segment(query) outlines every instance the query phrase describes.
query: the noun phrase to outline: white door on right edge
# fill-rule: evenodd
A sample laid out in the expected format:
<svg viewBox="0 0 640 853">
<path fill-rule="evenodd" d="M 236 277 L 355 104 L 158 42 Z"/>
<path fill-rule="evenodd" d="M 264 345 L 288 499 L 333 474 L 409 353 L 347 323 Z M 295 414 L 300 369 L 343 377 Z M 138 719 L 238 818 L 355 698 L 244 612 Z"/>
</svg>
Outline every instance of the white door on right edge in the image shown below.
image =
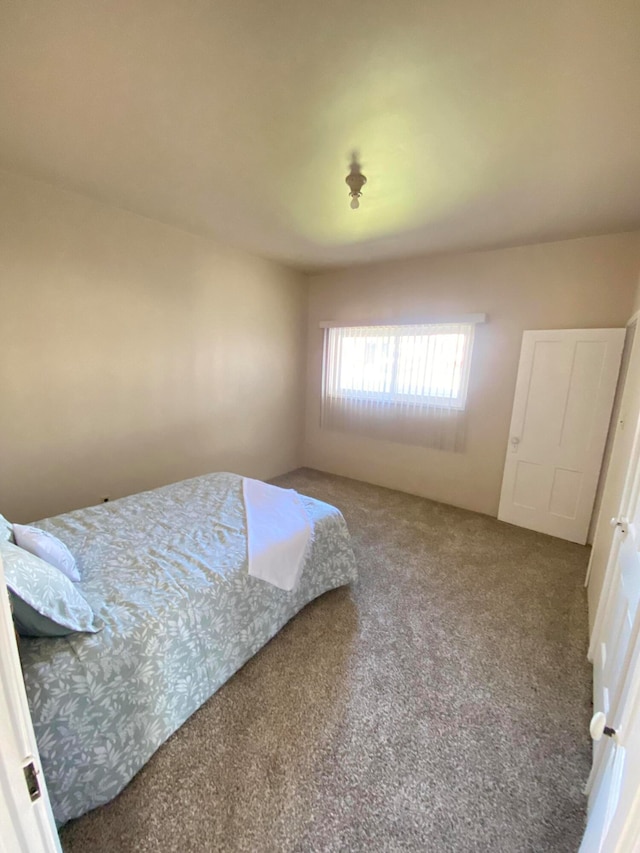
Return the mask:
<svg viewBox="0 0 640 853">
<path fill-rule="evenodd" d="M 637 623 L 633 631 L 625 669 L 622 674 L 614 710 L 594 728 L 596 716 L 592 722 L 592 736 L 601 737 L 594 755 L 594 763 L 589 782 L 589 804 L 587 825 L 579 853 L 638 853 L 640 849 L 640 634 Z M 603 730 L 610 737 L 602 737 Z"/>
<path fill-rule="evenodd" d="M 618 516 L 611 519 L 614 532 L 603 589 L 594 626 L 589 653 L 594 666 L 593 706 L 599 721 L 595 732 L 596 738 L 606 724 L 610 738 L 602 738 L 595 746 L 588 788 L 589 797 L 588 826 L 581 849 L 582 853 L 598 853 L 604 851 L 640 850 L 640 837 L 636 838 L 636 847 L 622 844 L 623 833 L 632 826 L 634 808 L 638 814 L 640 801 L 640 422 L 636 427 L 631 455 Z"/>
<path fill-rule="evenodd" d="M 586 329 L 582 330 L 524 331 L 503 480 L 498 519 L 582 544 L 586 542 L 618 376 L 625 333 L 624 329 Z"/>
</svg>

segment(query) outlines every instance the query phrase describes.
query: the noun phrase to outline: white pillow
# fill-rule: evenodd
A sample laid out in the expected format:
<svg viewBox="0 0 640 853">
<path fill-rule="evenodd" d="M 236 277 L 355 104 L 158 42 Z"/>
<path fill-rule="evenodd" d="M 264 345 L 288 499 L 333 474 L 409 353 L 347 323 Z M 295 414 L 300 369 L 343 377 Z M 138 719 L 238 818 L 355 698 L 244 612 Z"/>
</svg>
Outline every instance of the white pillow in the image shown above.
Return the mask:
<svg viewBox="0 0 640 853">
<path fill-rule="evenodd" d="M 14 524 L 13 528 L 15 543 L 20 547 L 47 562 L 61 571 L 72 581 L 76 582 L 80 580 L 80 576 L 75 559 L 65 544 L 52 534 L 33 526 Z"/>
</svg>

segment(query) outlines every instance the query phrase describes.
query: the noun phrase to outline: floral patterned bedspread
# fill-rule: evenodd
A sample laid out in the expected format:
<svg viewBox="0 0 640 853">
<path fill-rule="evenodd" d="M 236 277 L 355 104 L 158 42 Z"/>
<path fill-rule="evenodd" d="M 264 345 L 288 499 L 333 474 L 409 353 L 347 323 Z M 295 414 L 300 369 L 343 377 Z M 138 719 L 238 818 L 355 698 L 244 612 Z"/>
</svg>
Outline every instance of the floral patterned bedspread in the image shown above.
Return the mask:
<svg viewBox="0 0 640 853">
<path fill-rule="evenodd" d="M 104 625 L 98 634 L 75 634 L 62 638 L 20 638 L 20 653 L 37 741 L 55 818 L 61 824 L 115 797 L 168 737 L 235 672 L 290 620 L 305 604 L 326 591 L 356 579 L 355 561 L 345 521 L 338 509 L 310 498 L 302 498 L 315 526 L 314 541 L 297 589 L 289 593 L 248 575 L 246 528 L 241 476 L 219 472 L 41 521 L 38 526 L 59 536 L 76 556 L 81 574 L 80 589 Z"/>
</svg>

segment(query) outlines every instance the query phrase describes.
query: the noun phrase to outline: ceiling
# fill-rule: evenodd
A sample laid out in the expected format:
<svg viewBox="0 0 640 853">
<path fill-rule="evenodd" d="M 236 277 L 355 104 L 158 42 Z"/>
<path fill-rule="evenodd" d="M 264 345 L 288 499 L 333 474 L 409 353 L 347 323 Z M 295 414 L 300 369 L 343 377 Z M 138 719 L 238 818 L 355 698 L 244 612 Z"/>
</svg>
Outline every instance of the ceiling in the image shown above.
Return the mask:
<svg viewBox="0 0 640 853">
<path fill-rule="evenodd" d="M 423 253 L 520 244 L 640 227 L 640 4 L 635 0 L 353 0 L 206 0 L 3 0 L 0 7 L 0 166 L 69 188 L 130 210 L 306 269 Z M 351 151 L 358 150 L 367 182 L 359 211 L 351 210 L 345 180 Z"/>
</svg>

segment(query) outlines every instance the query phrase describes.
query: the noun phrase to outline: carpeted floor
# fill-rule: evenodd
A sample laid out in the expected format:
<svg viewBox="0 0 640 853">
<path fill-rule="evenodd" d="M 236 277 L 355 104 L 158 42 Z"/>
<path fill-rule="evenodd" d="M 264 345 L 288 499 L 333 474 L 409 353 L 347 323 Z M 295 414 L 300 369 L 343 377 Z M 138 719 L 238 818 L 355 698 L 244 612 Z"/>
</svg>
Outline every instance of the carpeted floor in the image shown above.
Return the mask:
<svg viewBox="0 0 640 853">
<path fill-rule="evenodd" d="M 586 662 L 586 603 L 583 585 L 588 549 L 501 523 L 491 518 L 359 482 L 303 469 L 274 481 L 340 507 L 353 536 L 360 574 L 357 585 L 327 594 L 306 608 L 177 732 L 115 801 L 64 827 L 60 836 L 67 853 L 143 851 L 274 851 L 438 851 L 577 851 L 583 826 L 585 801 L 582 791 L 589 769 L 590 670 Z"/>
</svg>

